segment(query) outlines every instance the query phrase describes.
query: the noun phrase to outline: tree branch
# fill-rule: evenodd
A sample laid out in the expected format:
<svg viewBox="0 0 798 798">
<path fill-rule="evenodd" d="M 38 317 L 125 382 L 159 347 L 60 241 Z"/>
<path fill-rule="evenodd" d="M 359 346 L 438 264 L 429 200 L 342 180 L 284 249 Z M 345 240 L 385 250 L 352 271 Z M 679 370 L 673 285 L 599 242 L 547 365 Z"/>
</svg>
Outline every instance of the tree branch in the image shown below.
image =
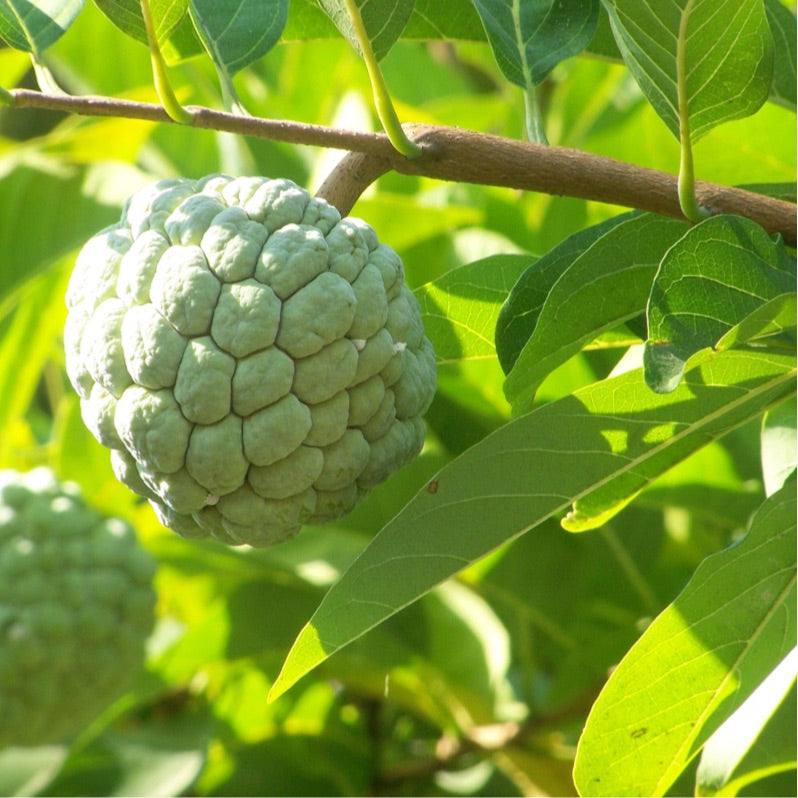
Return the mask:
<svg viewBox="0 0 798 798">
<path fill-rule="evenodd" d="M 200 107 L 188 107 L 194 117 L 191 126 L 298 144 L 346 149 L 350 152 L 318 191 L 345 215 L 368 185 L 389 170 L 448 181 L 484 184 L 586 199 L 643 210 L 684 219 L 679 205 L 677 176 L 577 150 L 514 140 L 457 128 L 423 125 L 405 125 L 406 133 L 421 146 L 424 154 L 411 160 L 397 153 L 384 134 L 351 131 L 296 122 L 245 117 Z M 796 205 L 740 189 L 697 180 L 696 193 L 698 202 L 716 213 L 740 214 L 760 223 L 769 233 L 780 233 L 788 244 L 796 245 Z M 11 92 L 14 107 L 35 107 L 84 115 L 121 117 L 166 123 L 174 123 L 159 105 L 95 96 L 57 96 L 19 89 Z"/>
</svg>

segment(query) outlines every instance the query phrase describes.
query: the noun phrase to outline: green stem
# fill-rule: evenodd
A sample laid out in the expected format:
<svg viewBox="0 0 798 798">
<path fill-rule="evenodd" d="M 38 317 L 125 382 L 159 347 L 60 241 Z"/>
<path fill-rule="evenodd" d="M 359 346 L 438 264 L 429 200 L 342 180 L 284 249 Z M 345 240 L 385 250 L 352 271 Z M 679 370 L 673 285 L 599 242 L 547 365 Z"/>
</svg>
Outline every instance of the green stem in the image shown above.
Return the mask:
<svg viewBox="0 0 798 798">
<path fill-rule="evenodd" d="M 251 116 L 244 106 L 237 94 L 232 80 L 225 70 L 216 64 L 216 69 L 222 94 L 222 98 L 225 109 L 229 112 L 242 116 Z"/>
<path fill-rule="evenodd" d="M 528 140 L 533 143 L 548 145 L 548 140 L 545 131 L 539 100 L 537 87 L 531 86 L 524 91 L 526 132 Z"/>
<path fill-rule="evenodd" d="M 16 102 L 14 96 L 8 91 L 0 86 L 0 105 L 9 105 L 13 106 Z"/>
<path fill-rule="evenodd" d="M 193 115 L 179 103 L 169 81 L 165 63 L 158 43 L 154 23 L 152 17 L 149 0 L 140 0 L 140 4 L 148 39 L 155 87 L 160 100 L 169 117 L 176 122 L 183 124 L 193 124 Z"/>
<path fill-rule="evenodd" d="M 58 95 L 67 96 L 67 94 L 60 86 L 52 73 L 46 65 L 41 61 L 36 53 L 31 52 L 30 57 L 36 79 L 41 91 Z"/>
<path fill-rule="evenodd" d="M 391 143 L 399 153 L 410 159 L 418 157 L 422 154 L 422 149 L 408 138 L 403 129 L 394 108 L 377 59 L 374 53 L 358 7 L 355 0 L 344 0 L 347 12 L 351 20 L 357 41 L 359 45 L 367 70 L 371 84 L 376 111 L 383 127 Z"/>
<path fill-rule="evenodd" d="M 689 0 L 682 14 L 677 43 L 677 56 L 676 60 L 680 147 L 680 165 L 678 179 L 678 193 L 680 205 L 684 215 L 689 221 L 698 222 L 710 215 L 708 211 L 698 204 L 695 192 L 695 180 L 689 118 L 686 72 L 686 58 L 685 47 L 687 32 L 687 24 L 693 4 L 693 0 Z"/>
</svg>

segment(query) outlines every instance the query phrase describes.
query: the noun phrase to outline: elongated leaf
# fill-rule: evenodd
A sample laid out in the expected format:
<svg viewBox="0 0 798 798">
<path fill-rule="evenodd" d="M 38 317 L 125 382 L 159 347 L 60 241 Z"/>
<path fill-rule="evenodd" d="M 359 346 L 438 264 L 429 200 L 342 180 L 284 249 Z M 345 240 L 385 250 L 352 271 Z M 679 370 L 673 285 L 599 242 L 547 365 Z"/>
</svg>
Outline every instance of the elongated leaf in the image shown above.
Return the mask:
<svg viewBox="0 0 798 798">
<path fill-rule="evenodd" d="M 95 0 L 96 4 L 111 21 L 123 32 L 146 45 L 148 41 L 141 10 L 140 0 Z M 150 6 L 158 42 L 163 44 L 176 29 L 186 14 L 189 0 L 150 0 Z"/>
<path fill-rule="evenodd" d="M 780 294 L 764 302 L 752 311 L 718 340 L 716 344 L 717 349 L 727 349 L 733 346 L 757 339 L 778 335 L 786 341 L 790 332 L 793 339 L 796 323 L 796 291 L 784 294 Z"/>
<path fill-rule="evenodd" d="M 601 334 L 643 313 L 655 274 L 663 254 L 687 231 L 684 223 L 648 214 L 634 216 L 616 225 L 572 262 L 549 291 L 532 334 L 520 354 L 504 385 L 505 395 L 517 410 L 523 411 L 531 408 L 537 388 L 548 374 Z"/>
<path fill-rule="evenodd" d="M 241 69 L 265 55 L 279 40 L 287 20 L 289 0 L 194 0 L 190 0 L 190 14 L 214 62 L 231 77 Z"/>
<path fill-rule="evenodd" d="M 679 138 L 679 115 L 677 64 L 680 59 L 684 66 L 686 100 L 692 141 L 696 141 L 719 123 L 753 114 L 768 97 L 773 73 L 773 41 L 761 0 L 604 0 L 621 55 L 649 101 L 672 132 Z"/>
<path fill-rule="evenodd" d="M 796 497 L 794 481 L 762 505 L 742 542 L 705 559 L 679 597 L 654 621 L 616 669 L 592 709 L 578 748 L 574 774 L 581 795 L 663 795 L 713 732 L 727 719 L 795 644 Z"/>
<path fill-rule="evenodd" d="M 619 224 L 634 217 L 636 213 L 626 213 L 582 230 L 570 236 L 532 264 L 529 268 L 517 281 L 500 311 L 496 327 L 496 348 L 500 363 L 505 373 L 509 374 L 522 350 L 533 332 L 546 299 L 552 287 L 564 272 L 591 246 L 602 236 Z"/>
<path fill-rule="evenodd" d="M 45 362 L 52 355 L 53 343 L 62 329 L 65 314 L 63 302 L 67 273 L 65 269 L 49 271 L 28 284 L 14 311 L 2 329 L 3 334 L 0 338 L 0 429 L 9 430 L 25 416 L 40 379 Z M 10 454 L 9 448 L 13 444 L 5 433 L 0 438 L 0 460 L 4 461 Z"/>
<path fill-rule="evenodd" d="M 598 23 L 600 2 L 596 0 L 570 0 L 565 3 L 555 0 L 474 0 L 474 4 L 482 20 L 490 44 L 499 67 L 507 79 L 524 88 L 530 88 L 539 84 L 559 62 L 584 50 L 592 39 Z"/>
<path fill-rule="evenodd" d="M 403 32 L 413 10 L 414 0 L 382 0 L 378 3 L 371 0 L 352 0 L 360 12 L 365 30 L 377 60 L 381 60 L 387 53 Z M 317 0 L 338 29 L 359 52 L 360 50 L 355 30 L 344 0 Z"/>
<path fill-rule="evenodd" d="M 724 796 L 753 795 L 791 796 L 798 793 L 798 785 L 796 777 L 796 752 L 798 748 L 798 714 L 796 682 L 791 687 L 731 777 L 717 792 L 697 786 L 696 795 L 715 795 Z"/>
<path fill-rule="evenodd" d="M 794 401 L 788 401 L 769 411 L 764 418 L 761 437 L 762 472 L 766 495 L 771 495 L 781 488 L 784 483 L 796 468 L 796 457 L 798 438 L 796 431 L 796 405 Z"/>
<path fill-rule="evenodd" d="M 445 467 L 373 540 L 338 583 L 334 585 L 295 642 L 271 691 L 275 698 L 322 661 L 468 565 L 551 516 L 564 511 L 572 501 L 614 477 L 636 469 L 670 445 L 693 435 L 707 442 L 724 434 L 794 390 L 794 362 L 788 357 L 732 351 L 718 355 L 687 374 L 685 382 L 673 394 L 659 395 L 647 390 L 639 370 L 588 387 L 570 396 L 550 403 L 502 427 Z M 663 440 L 660 430 L 678 422 L 678 429 L 672 440 Z"/>
<path fill-rule="evenodd" d="M 36 54 L 42 52 L 51 45 L 67 30 L 84 6 L 85 0 L 16 0 L 1 0 L 0 5 L 0 37 L 10 46 L 16 49 Z"/>
<path fill-rule="evenodd" d="M 792 110 L 796 110 L 796 64 L 798 60 L 796 52 L 798 48 L 796 33 L 796 14 L 777 0 L 765 0 L 765 8 L 774 43 L 774 73 L 770 99 Z"/>
<path fill-rule="evenodd" d="M 69 749 L 65 744 L 33 747 L 6 747 L 0 754 L 0 794 L 7 796 L 39 795 L 52 780 L 66 759 Z"/>
<path fill-rule="evenodd" d="M 526 255 L 495 255 L 471 263 L 451 271 L 436 280 L 421 287 L 415 292 L 421 305 L 425 331 L 433 344 L 438 361 L 443 362 L 494 357 L 496 353 L 492 338 L 499 310 L 514 283 L 535 257 Z"/>
<path fill-rule="evenodd" d="M 692 228 L 665 256 L 652 288 L 648 311 L 649 338 L 646 344 L 644 360 L 647 383 L 656 391 L 671 391 L 679 381 L 687 357 L 703 348 L 716 345 L 722 336 L 769 300 L 794 291 L 794 268 L 781 243 L 773 241 L 755 222 L 739 217 L 717 215 Z"/>
<path fill-rule="evenodd" d="M 35 158 L 4 161 L 0 181 L 0 251 L 15 254 L 0 259 L 0 318 L 5 310 L 6 297 L 24 282 L 60 256 L 81 245 L 91 234 L 119 219 L 119 210 L 127 196 L 146 182 L 147 176 L 125 163 L 110 161 L 83 166 L 76 164 L 70 165 L 56 158 L 39 155 Z"/>
<path fill-rule="evenodd" d="M 422 40 L 451 39 L 485 41 L 484 30 L 471 0 L 415 0 L 415 7 L 402 37 Z M 339 35 L 335 27 L 329 18 L 321 10 L 317 0 L 291 0 L 288 23 L 286 29 L 285 38 L 290 40 L 328 38 Z"/>
<path fill-rule="evenodd" d="M 698 795 L 716 795 L 729 783 L 770 720 L 795 684 L 798 667 L 798 649 L 794 648 L 764 680 L 731 716 L 726 720 L 707 742 L 703 749 L 697 773 Z M 762 769 L 772 770 L 773 766 L 785 768 L 795 764 L 794 750 L 781 763 L 770 761 Z"/>
</svg>

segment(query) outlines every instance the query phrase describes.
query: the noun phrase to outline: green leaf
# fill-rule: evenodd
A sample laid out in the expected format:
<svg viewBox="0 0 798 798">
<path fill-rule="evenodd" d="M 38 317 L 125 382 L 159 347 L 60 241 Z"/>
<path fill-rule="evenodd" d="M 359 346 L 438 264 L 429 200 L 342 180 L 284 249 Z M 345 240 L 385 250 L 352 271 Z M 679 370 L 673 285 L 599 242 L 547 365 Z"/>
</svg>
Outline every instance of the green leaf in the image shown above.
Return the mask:
<svg viewBox="0 0 798 798">
<path fill-rule="evenodd" d="M 615 226 L 572 261 L 549 291 L 532 334 L 526 343 L 504 385 L 505 395 L 516 410 L 522 412 L 531 408 L 537 388 L 548 374 L 600 335 L 642 314 L 660 260 L 669 247 L 685 233 L 685 223 L 648 214 L 629 217 Z"/>
<path fill-rule="evenodd" d="M 452 362 L 464 359 L 477 359 L 495 357 L 495 349 L 492 338 L 501 304 L 520 275 L 529 265 L 535 256 L 507 254 L 491 256 L 450 271 L 441 277 L 420 287 L 415 293 L 421 304 L 425 332 L 432 342 L 439 362 Z"/>
<path fill-rule="evenodd" d="M 693 143 L 719 123 L 753 114 L 768 97 L 773 75 L 773 41 L 761 0 L 604 0 L 616 39 L 623 58 L 651 104 L 677 138 L 680 134 L 677 64 L 681 58 L 684 69 L 687 113 Z"/>
<path fill-rule="evenodd" d="M 790 337 L 794 342 L 794 334 L 796 322 L 796 292 L 792 292 L 778 295 L 766 301 L 751 312 L 717 341 L 716 348 L 720 350 L 751 341 L 777 335 L 786 342 Z"/>
<path fill-rule="evenodd" d="M 141 11 L 140 0 L 95 0 L 96 4 L 111 21 L 121 30 L 128 35 L 144 44 L 148 43 L 147 35 Z M 181 22 L 187 12 L 189 0 L 150 0 L 150 5 L 158 42 L 165 43 Z"/>
<path fill-rule="evenodd" d="M 635 213 L 626 213 L 584 229 L 572 235 L 535 261 L 517 281 L 500 311 L 496 327 L 496 350 L 504 373 L 509 374 L 526 343 L 533 333 L 546 299 L 552 287 L 564 272 L 591 246 L 600 238 L 617 225 L 634 217 Z"/>
<path fill-rule="evenodd" d="M 795 686 L 798 663 L 798 650 L 794 648 L 776 667 L 730 717 L 721 725 L 704 746 L 697 773 L 697 795 L 703 796 L 729 794 L 727 789 L 731 780 L 750 783 L 767 774 L 795 767 L 795 748 L 785 757 L 774 758 L 772 749 L 767 752 L 767 760 L 756 766 L 750 761 L 745 761 L 769 722 Z"/>
<path fill-rule="evenodd" d="M 425 39 L 459 39 L 484 41 L 484 31 L 471 0 L 416 0 L 414 11 L 403 36 L 408 38 Z"/>
<path fill-rule="evenodd" d="M 9 796 L 24 796 L 40 794 L 54 778 L 65 761 L 69 750 L 67 746 L 53 745 L 33 747 L 5 747 L 0 754 L 0 795 Z"/>
<path fill-rule="evenodd" d="M 94 233 L 119 219 L 120 209 L 126 198 L 147 181 L 146 176 L 134 168 L 121 162 L 111 161 L 83 165 L 67 162 L 58 158 L 38 154 L 34 156 L 11 156 L 0 163 L 0 251 L 15 254 L 0 259 L 0 318 L 3 314 L 8 296 L 25 281 L 68 252 L 81 245 Z"/>
<path fill-rule="evenodd" d="M 471 0 L 415 0 L 413 12 L 403 33 L 402 38 L 430 40 L 441 39 L 452 39 L 484 41 L 485 37 L 483 28 Z M 300 40 L 330 38 L 338 35 L 335 27 L 327 16 L 320 9 L 318 0 L 291 0 L 288 22 L 284 38 L 288 40 Z"/>
<path fill-rule="evenodd" d="M 289 0 L 194 0 L 190 0 L 190 15 L 216 65 L 231 77 L 241 69 L 262 57 L 278 42 L 287 21 Z"/>
<path fill-rule="evenodd" d="M 581 795 L 663 795 L 710 736 L 733 713 L 795 644 L 796 499 L 794 482 L 762 504 L 743 540 L 703 561 L 685 589 L 651 625 L 618 666 L 592 708 L 577 751 L 574 774 Z"/>
<path fill-rule="evenodd" d="M 0 36 L 10 47 L 35 54 L 41 53 L 58 39 L 67 30 L 84 6 L 85 0 L 24 0 L 1 0 L 0 5 Z"/>
<path fill-rule="evenodd" d="M 796 107 L 796 63 L 798 59 L 796 52 L 798 48 L 796 33 L 796 14 L 777 0 L 765 0 L 765 9 L 774 43 L 774 71 L 770 97 L 776 102 L 794 111 Z"/>
<path fill-rule="evenodd" d="M 16 308 L 0 329 L 0 429 L 7 430 L 13 429 L 15 423 L 24 418 L 39 383 L 46 362 L 53 354 L 54 343 L 63 327 L 65 312 L 63 300 L 68 274 L 66 269 L 50 271 L 29 282 L 17 298 Z M 0 437 L 0 461 L 7 461 L 12 453 L 13 443 L 7 434 Z"/>
<path fill-rule="evenodd" d="M 592 39 L 598 23 L 600 0 L 570 0 L 566 3 L 553 0 L 474 0 L 474 4 L 482 20 L 489 42 L 501 71 L 508 80 L 526 89 L 537 86 L 559 62 L 584 50 Z"/>
<path fill-rule="evenodd" d="M 759 225 L 743 217 L 715 216 L 693 227 L 665 254 L 651 291 L 648 310 L 648 337 L 644 358 L 647 382 L 654 391 L 667 392 L 678 384 L 687 358 L 703 348 L 715 346 L 723 336 L 769 300 L 794 291 L 794 269 L 781 242 L 772 240 Z"/>
<path fill-rule="evenodd" d="M 450 463 L 380 532 L 326 596 L 293 645 L 271 692 L 274 698 L 325 659 L 459 571 L 548 518 L 565 510 L 574 499 L 586 494 L 613 477 L 636 470 L 669 445 L 691 437 L 708 442 L 724 434 L 794 390 L 794 363 L 790 358 L 733 351 L 715 357 L 688 372 L 685 382 L 673 394 L 659 395 L 647 389 L 639 370 L 589 386 L 568 397 L 554 401 L 505 425 Z"/>
<path fill-rule="evenodd" d="M 765 493 L 769 496 L 779 490 L 796 468 L 796 446 L 797 442 L 796 427 L 796 405 L 794 401 L 788 401 L 770 410 L 764 417 L 761 435 L 761 448 L 762 470 Z"/>
<path fill-rule="evenodd" d="M 796 780 L 796 752 L 798 745 L 796 702 L 796 684 L 794 679 L 792 686 L 754 742 L 727 783 L 723 785 L 716 795 L 733 796 L 741 795 L 776 796 L 798 794 Z M 703 794 L 697 790 L 696 795 Z"/>
<path fill-rule="evenodd" d="M 351 2 L 359 9 L 365 30 L 375 56 L 378 61 L 384 57 L 403 32 L 413 10 L 414 0 L 383 0 L 379 2 L 370 2 L 370 0 L 317 0 L 338 29 L 360 53 L 360 49 L 351 18 L 347 10 L 347 3 Z"/>
</svg>

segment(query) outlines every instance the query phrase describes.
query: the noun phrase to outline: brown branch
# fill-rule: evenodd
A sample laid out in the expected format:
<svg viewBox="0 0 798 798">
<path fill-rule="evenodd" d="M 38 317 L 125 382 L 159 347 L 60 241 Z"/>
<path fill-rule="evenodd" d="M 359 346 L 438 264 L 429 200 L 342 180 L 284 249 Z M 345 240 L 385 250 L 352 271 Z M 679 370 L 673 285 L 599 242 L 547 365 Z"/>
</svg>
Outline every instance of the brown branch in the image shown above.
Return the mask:
<svg viewBox="0 0 798 798">
<path fill-rule="evenodd" d="M 409 136 L 423 147 L 423 155 L 410 161 L 395 151 L 385 135 L 292 122 L 240 116 L 204 108 L 188 107 L 193 116 L 193 127 L 218 130 L 298 144 L 346 149 L 350 152 L 318 192 L 346 214 L 368 184 L 389 170 L 450 181 L 499 186 L 593 200 L 683 218 L 678 201 L 677 178 L 673 175 L 578 150 L 529 143 L 457 128 L 422 125 L 406 125 Z M 796 205 L 755 193 L 703 181 L 696 182 L 698 202 L 714 211 L 747 216 L 762 225 L 770 233 L 780 233 L 791 246 L 796 244 Z M 26 90 L 13 90 L 14 107 L 37 107 L 85 115 L 122 117 L 166 123 L 173 122 L 159 105 L 103 97 L 59 97 Z"/>
</svg>

